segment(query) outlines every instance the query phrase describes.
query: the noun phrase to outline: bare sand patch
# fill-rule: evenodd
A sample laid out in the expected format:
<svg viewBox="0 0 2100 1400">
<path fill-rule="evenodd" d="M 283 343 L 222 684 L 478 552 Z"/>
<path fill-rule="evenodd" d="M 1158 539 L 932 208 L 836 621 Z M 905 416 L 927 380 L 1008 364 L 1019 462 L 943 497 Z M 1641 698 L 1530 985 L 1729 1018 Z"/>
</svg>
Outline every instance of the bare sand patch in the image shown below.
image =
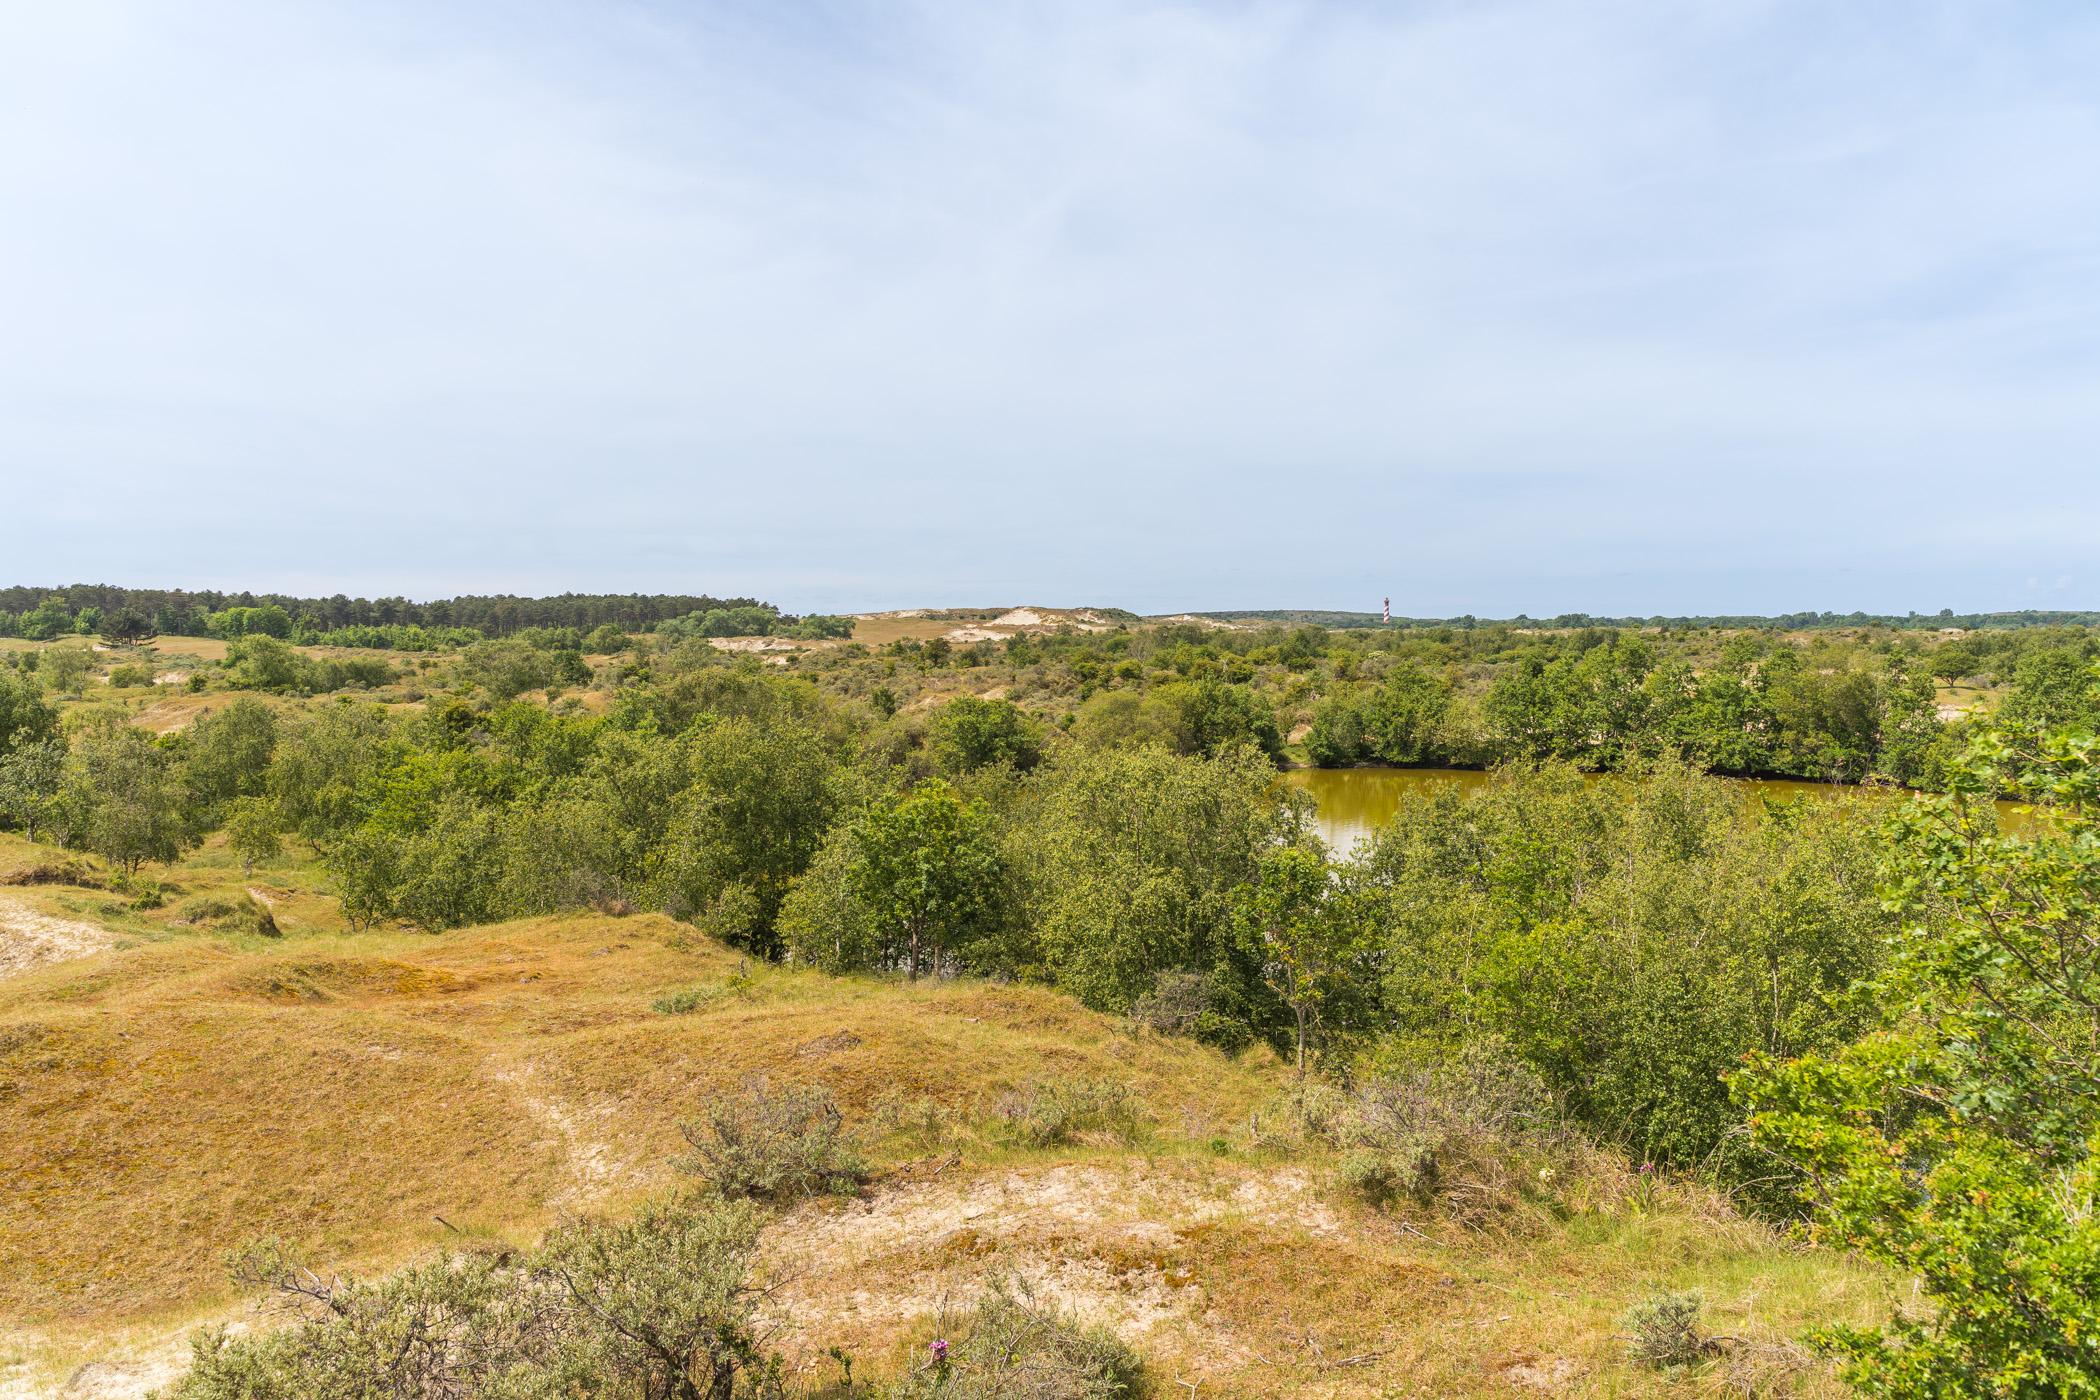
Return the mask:
<svg viewBox="0 0 2100 1400">
<path fill-rule="evenodd" d="M 48 916 L 15 896 L 0 896 L 0 977 L 15 975 L 43 965 L 92 955 L 112 946 L 114 934 L 93 924 Z"/>
<path fill-rule="evenodd" d="M 708 639 L 710 645 L 719 650 L 750 653 L 760 653 L 798 650 L 798 643 L 789 640 L 763 636 L 759 637 L 717 637 Z"/>
<path fill-rule="evenodd" d="M 1167 1166 L 1066 1164 L 1008 1171 L 952 1182 L 935 1178 L 912 1181 L 860 1201 L 805 1204 L 768 1233 L 764 1248 L 768 1265 L 786 1280 L 772 1302 L 802 1341 L 818 1344 L 833 1337 L 885 1338 L 948 1309 L 967 1308 L 996 1276 L 1011 1280 L 1083 1321 L 1107 1327 L 1157 1356 L 1208 1357 L 1213 1364 L 1238 1365 L 1246 1345 L 1212 1315 L 1192 1271 L 1174 1257 L 1189 1237 L 1228 1219 L 1314 1236 L 1335 1236 L 1343 1224 L 1317 1196 L 1311 1175 L 1298 1169 L 1202 1172 Z"/>
</svg>

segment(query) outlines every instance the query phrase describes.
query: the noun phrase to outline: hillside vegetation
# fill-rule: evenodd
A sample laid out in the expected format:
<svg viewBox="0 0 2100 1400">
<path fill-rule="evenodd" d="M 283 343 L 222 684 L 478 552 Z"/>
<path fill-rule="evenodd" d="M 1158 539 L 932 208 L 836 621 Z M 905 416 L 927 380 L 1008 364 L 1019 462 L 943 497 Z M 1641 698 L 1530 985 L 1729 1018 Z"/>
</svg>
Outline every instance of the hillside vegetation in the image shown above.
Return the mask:
<svg viewBox="0 0 2100 1400">
<path fill-rule="evenodd" d="M 113 1378 L 192 1319 L 248 1315 L 225 1275 L 223 1253 L 257 1234 L 291 1238 L 330 1265 L 380 1272 L 457 1236 L 527 1239 L 567 1211 L 618 1210 L 671 1179 L 680 1121 L 756 1076 L 826 1086 L 875 1146 L 879 1169 L 860 1200 L 805 1206 L 771 1228 L 767 1250 L 789 1282 L 775 1301 L 788 1356 L 814 1377 L 834 1344 L 862 1357 L 864 1376 L 908 1368 L 943 1302 L 1013 1275 L 1130 1340 L 1162 1375 L 1201 1379 L 1208 1394 L 1496 1394 L 1544 1377 L 1556 1393 L 1622 1393 L 1649 1388 L 1615 1336 L 1621 1314 L 1654 1287 L 1702 1287 L 1713 1319 L 1771 1342 L 1833 1307 L 1869 1308 L 1870 1280 L 1830 1259 L 1801 1254 L 1688 1186 L 1648 1188 L 1607 1167 L 1496 1222 L 1465 1227 L 1432 1211 L 1381 1214 L 1336 1183 L 1332 1151 L 1294 1136 L 1280 1103 L 1289 1078 L 1266 1052 L 1239 1057 L 1127 1027 L 1044 990 L 957 981 L 910 984 L 764 968 L 659 916 L 527 920 L 443 936 L 314 929 L 277 940 L 199 932 L 120 936 L 118 948 L 0 980 L 0 1171 L 13 1187 L 0 1248 L 0 1307 L 22 1381 L 101 1356 Z M 1041 1145 L 1013 1127 L 1016 1097 L 1069 1084 L 1116 1084 L 1134 1095 L 1126 1113 Z"/>
<path fill-rule="evenodd" d="M 880 647 L 760 608 L 712 607 L 631 632 L 536 626 L 499 639 L 298 645 L 261 604 L 213 612 L 217 652 L 112 620 L 102 642 L 17 640 L 1 651 L 0 1025 L 1 1300 L 23 1387 L 108 1350 L 67 1382 L 76 1396 L 177 1377 L 186 1322 L 226 1318 L 178 1400 L 365 1393 L 335 1381 L 378 1369 L 396 1393 L 421 1397 L 736 1396 L 1010 1393 L 993 1359 L 1093 1379 L 1041 1394 L 1096 1400 L 1188 1383 L 1226 1394 L 1632 1393 L 1671 1384 L 1779 1395 L 1849 1383 L 1886 1396 L 1985 1393 L 2039 1375 L 2061 1390 L 2093 1376 L 2095 1042 L 2094 636 L 2077 628 L 1984 632 L 1241 628 L 1084 610 L 888 615 Z M 1297 743 L 1324 761 L 1481 761 L 1486 780 L 1407 805 L 1372 841 L 1332 851 L 1278 769 Z M 1890 802 L 1754 800 L 1712 772 L 1785 771 L 1946 789 Z M 1931 681 L 1953 674 L 1993 713 L 1944 715 Z M 2018 829 L 1999 830 L 1996 797 L 2039 804 Z"/>
</svg>

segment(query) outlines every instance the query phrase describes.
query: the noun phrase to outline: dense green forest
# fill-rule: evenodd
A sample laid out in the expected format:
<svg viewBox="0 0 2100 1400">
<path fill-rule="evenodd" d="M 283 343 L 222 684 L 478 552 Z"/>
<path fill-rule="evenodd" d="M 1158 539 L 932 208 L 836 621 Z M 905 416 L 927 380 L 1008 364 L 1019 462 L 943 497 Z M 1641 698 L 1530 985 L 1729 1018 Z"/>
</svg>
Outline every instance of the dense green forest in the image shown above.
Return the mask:
<svg viewBox="0 0 2100 1400">
<path fill-rule="evenodd" d="M 606 624 L 639 631 L 665 620 L 714 610 L 769 607 L 753 597 L 717 598 L 706 595 L 615 595 L 569 594 L 539 598 L 508 595 L 472 595 L 417 603 L 398 596 L 373 600 L 336 595 L 320 598 L 242 591 L 149 589 L 79 584 L 62 587 L 0 587 L 0 635 L 42 639 L 67 633 L 95 634 L 105 618 L 128 612 L 146 618 L 157 632 L 173 635 L 214 635 L 209 616 L 232 609 L 273 609 L 284 616 L 283 630 L 272 635 L 291 636 L 294 629 L 318 635 L 350 629 L 405 627 L 466 630 L 497 637 L 532 627 L 570 627 L 586 630 Z"/>
</svg>

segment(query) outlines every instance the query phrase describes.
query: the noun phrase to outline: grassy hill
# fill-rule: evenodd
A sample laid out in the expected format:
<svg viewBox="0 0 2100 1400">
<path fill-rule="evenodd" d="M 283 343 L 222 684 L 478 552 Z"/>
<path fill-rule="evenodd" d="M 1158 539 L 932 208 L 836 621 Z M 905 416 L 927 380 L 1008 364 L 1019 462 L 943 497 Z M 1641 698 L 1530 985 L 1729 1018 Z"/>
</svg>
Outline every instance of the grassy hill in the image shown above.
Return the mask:
<svg viewBox="0 0 2100 1400">
<path fill-rule="evenodd" d="M 1793 1393 L 1820 1393 L 1829 1382 L 1778 1345 L 1807 1320 L 1870 1309 L 1875 1281 L 1839 1260 L 1791 1247 L 1690 1186 L 1648 1187 L 1607 1166 L 1534 1208 L 1469 1227 L 1429 1210 L 1374 1211 L 1340 1186 L 1331 1152 L 1291 1136 L 1278 1105 L 1290 1078 L 1265 1050 L 1234 1059 L 1186 1041 L 1137 1032 L 1044 990 L 975 982 L 835 978 L 754 964 L 663 917 L 587 915 L 475 928 L 441 936 L 344 930 L 297 861 L 249 882 L 282 915 L 278 938 L 179 921 L 244 884 L 223 853 L 208 849 L 176 873 L 168 904 L 139 912 L 83 886 L 0 887 L 0 937 L 27 938 L 32 916 L 105 931 L 110 946 L 0 976 L 0 1396 L 135 1394 L 179 1367 L 186 1328 L 213 1319 L 253 1320 L 220 1271 L 223 1250 L 262 1232 L 291 1237 L 338 1265 L 380 1271 L 459 1233 L 525 1240 L 567 1211 L 610 1211 L 673 1179 L 679 1120 L 754 1076 L 827 1085 L 871 1145 L 878 1176 L 859 1200 L 802 1206 L 770 1232 L 780 1344 L 813 1375 L 838 1343 L 879 1375 L 924 1342 L 939 1307 L 1002 1273 L 1119 1332 L 1148 1358 L 1162 1395 L 1197 1381 L 1200 1395 L 1646 1394 L 1685 1387 L 1627 1363 L 1618 1319 L 1654 1287 L 1702 1289 L 1714 1328 L 1758 1343 L 1688 1382 L 1718 1392 L 1734 1365 L 1778 1365 Z M 1072 1089 L 1108 1095 L 1118 1112 L 1068 1135 L 1017 1132 L 1034 1093 Z M 58 856 L 5 837 L 0 877 Z"/>
</svg>

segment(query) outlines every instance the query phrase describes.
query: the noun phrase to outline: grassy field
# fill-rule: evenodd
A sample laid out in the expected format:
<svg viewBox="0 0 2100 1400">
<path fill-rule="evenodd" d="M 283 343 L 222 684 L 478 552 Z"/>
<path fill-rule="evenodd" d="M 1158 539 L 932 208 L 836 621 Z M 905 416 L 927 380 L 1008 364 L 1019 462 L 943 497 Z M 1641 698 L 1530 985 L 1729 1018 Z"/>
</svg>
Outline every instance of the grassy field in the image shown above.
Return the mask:
<svg viewBox="0 0 2100 1400">
<path fill-rule="evenodd" d="M 751 1077 L 826 1084 L 871 1143 L 879 1174 L 861 1199 L 802 1207 L 770 1232 L 780 1344 L 812 1376 L 830 1344 L 846 1345 L 875 1374 L 898 1366 L 930 1334 L 937 1308 L 1001 1272 L 1122 1333 L 1148 1357 L 1161 1394 L 1317 1396 L 1720 1393 L 1740 1366 L 1783 1363 L 1789 1393 L 1823 1394 L 1829 1379 L 1779 1345 L 1807 1321 L 1872 1310 L 1876 1280 L 1840 1260 L 1792 1246 L 1689 1185 L 1643 1189 L 1612 1167 L 1567 1190 L 1556 1205 L 1471 1229 L 1432 1214 L 1374 1212 L 1337 1185 L 1329 1156 L 1278 1133 L 1274 1105 L 1289 1076 L 1266 1050 L 1237 1058 L 1129 1028 L 1047 991 L 975 982 L 844 979 L 756 965 L 658 915 L 558 917 L 432 935 L 345 931 L 312 866 L 292 858 L 245 878 L 223 850 L 211 845 L 171 872 L 160 909 L 79 885 L 0 886 L 0 936 L 26 940 L 32 918 L 101 934 L 0 983 L 0 1395 L 58 1394 L 64 1376 L 91 1374 L 104 1395 L 136 1394 L 173 1373 L 190 1325 L 250 1315 L 221 1274 L 223 1250 L 261 1232 L 292 1237 L 335 1264 L 373 1271 L 407 1260 L 455 1232 L 526 1240 L 566 1211 L 613 1210 L 672 1180 L 680 1118 Z M 1666 1378 L 1629 1364 L 1617 1333 L 1624 1310 L 1656 1287 L 1701 1289 L 1713 1328 L 1754 1344 L 1690 1377 Z M 1125 1084 L 1140 1107 L 1134 1128 L 1031 1149 L 1001 1130 L 1003 1104 L 1042 1081 Z M 271 908 L 279 937 L 215 928 L 195 911 L 249 894 Z M 62 855 L 0 836 L 0 879 Z"/>
</svg>

